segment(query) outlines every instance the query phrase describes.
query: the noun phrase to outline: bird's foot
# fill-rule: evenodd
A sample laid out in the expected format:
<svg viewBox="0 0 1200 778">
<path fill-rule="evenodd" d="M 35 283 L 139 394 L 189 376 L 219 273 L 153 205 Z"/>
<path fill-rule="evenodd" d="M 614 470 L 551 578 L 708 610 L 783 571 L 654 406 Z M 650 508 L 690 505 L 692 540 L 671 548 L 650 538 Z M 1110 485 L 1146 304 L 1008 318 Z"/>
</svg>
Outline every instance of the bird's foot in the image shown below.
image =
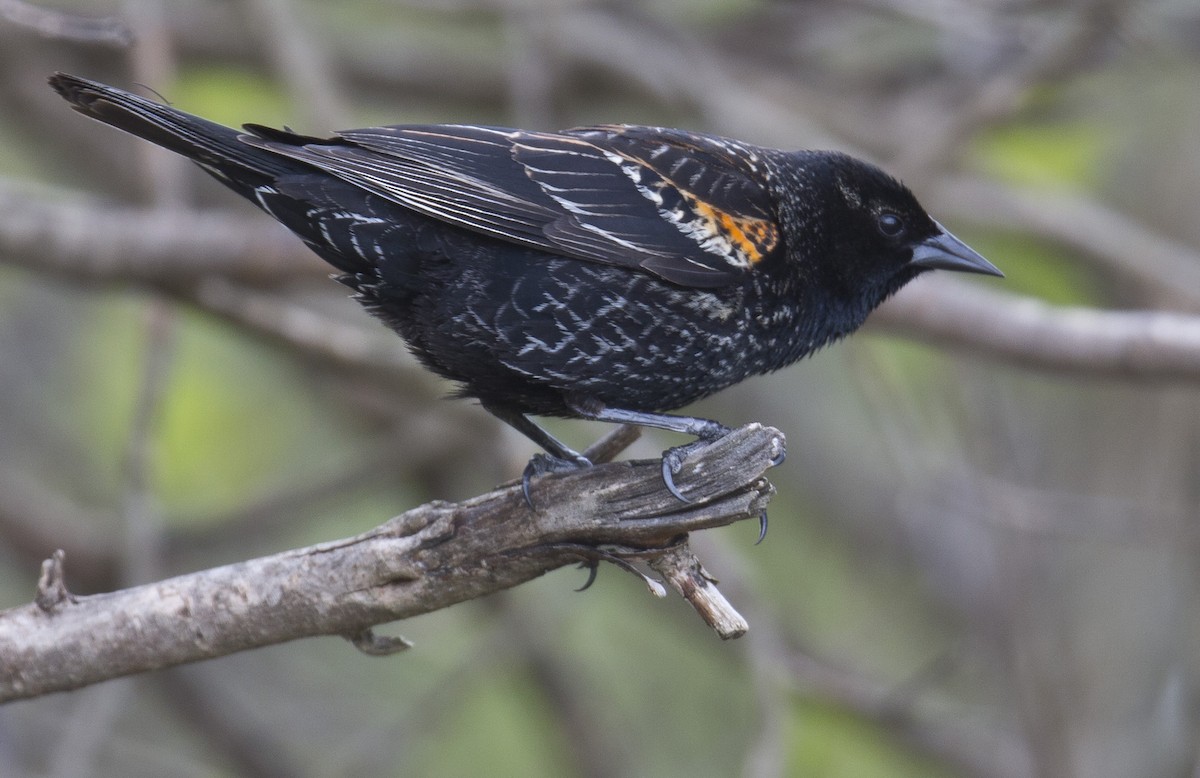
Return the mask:
<svg viewBox="0 0 1200 778">
<path fill-rule="evenodd" d="M 597 578 L 599 566 L 599 559 L 591 559 L 580 563 L 580 569 L 587 569 L 589 572 L 588 577 L 583 586 L 575 590 L 577 592 L 582 592 L 590 588 Z"/>
<path fill-rule="evenodd" d="M 662 477 L 667 490 L 680 501 L 686 503 L 693 502 L 681 492 L 674 482 L 674 476 L 680 472 L 685 461 L 691 455 L 730 433 L 731 429 L 715 422 L 708 421 L 704 429 L 692 431 L 698 436 L 696 441 L 669 449 L 662 456 Z"/>
<path fill-rule="evenodd" d="M 786 445 L 784 439 L 782 437 L 775 439 L 775 444 L 776 450 L 770 462 L 770 467 L 775 467 L 780 465 L 786 460 Z M 758 538 L 754 545 L 760 544 L 766 537 L 768 526 L 768 514 L 765 508 L 761 512 L 759 518 L 760 525 Z"/>
<path fill-rule="evenodd" d="M 695 442 L 667 450 L 662 457 L 662 477 L 665 485 L 669 492 L 682 502 L 688 503 L 693 502 L 681 492 L 674 482 L 674 476 L 681 471 L 683 463 L 690 455 L 714 442 L 730 432 L 728 428 L 720 427 L 705 431 Z M 759 535 L 755 545 L 761 543 L 766 537 L 768 526 L 768 515 L 765 509 L 759 515 Z M 778 448 L 770 463 L 772 467 L 782 464 L 786 458 L 786 450 L 781 439 Z"/>
<path fill-rule="evenodd" d="M 783 464 L 786 459 L 787 454 L 786 445 L 786 441 L 781 437 L 773 440 L 773 446 L 776 450 L 770 462 L 770 467 L 775 467 Z"/>
<path fill-rule="evenodd" d="M 532 457 L 523 472 L 521 483 L 522 491 L 526 504 L 531 510 L 535 510 L 531 497 L 530 486 L 532 479 L 548 474 L 570 472 L 592 467 L 592 462 L 585 457 L 579 456 L 570 459 L 557 457 L 543 453 L 538 453 Z"/>
</svg>

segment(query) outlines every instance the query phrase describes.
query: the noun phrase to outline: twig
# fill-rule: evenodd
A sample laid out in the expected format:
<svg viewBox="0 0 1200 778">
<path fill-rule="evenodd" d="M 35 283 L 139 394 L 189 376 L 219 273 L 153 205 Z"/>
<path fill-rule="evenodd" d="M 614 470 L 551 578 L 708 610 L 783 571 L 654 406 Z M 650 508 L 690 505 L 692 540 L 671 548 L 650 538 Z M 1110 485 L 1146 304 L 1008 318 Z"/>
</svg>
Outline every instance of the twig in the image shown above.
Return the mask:
<svg viewBox="0 0 1200 778">
<path fill-rule="evenodd" d="M 33 603 L 0 613 L 0 701 L 77 688 L 103 680 L 320 634 L 359 635 L 376 624 L 410 617 L 514 586 L 579 559 L 633 560 L 664 557 L 690 532 L 758 516 L 773 492 L 764 477 L 783 436 L 776 430 L 750 423 L 694 454 L 675 478 L 695 502 L 681 503 L 662 485 L 660 461 L 627 462 L 545 477 L 535 483 L 539 511 L 527 509 L 519 486 L 508 486 L 461 503 L 431 503 L 407 512 L 362 535 L 105 594 L 83 597 L 47 612 Z M 671 578 L 679 574 L 664 561 L 657 567 Z"/>
<path fill-rule="evenodd" d="M 628 424 L 622 424 L 615 427 L 585 450 L 582 454 L 594 464 L 609 463 L 640 438 L 643 428 Z"/>
<path fill-rule="evenodd" d="M 648 561 L 650 567 L 660 573 L 676 592 L 689 602 L 701 617 L 723 639 L 739 638 L 748 631 L 749 626 L 745 619 L 735 611 L 716 587 L 717 581 L 706 570 L 684 541 L 665 553 Z"/>
<path fill-rule="evenodd" d="M 50 613 L 67 603 L 75 601 L 75 597 L 68 590 L 65 583 L 64 565 L 65 553 L 62 549 L 57 549 L 51 557 L 43 562 L 35 596 L 34 603 L 43 612 Z"/>
</svg>

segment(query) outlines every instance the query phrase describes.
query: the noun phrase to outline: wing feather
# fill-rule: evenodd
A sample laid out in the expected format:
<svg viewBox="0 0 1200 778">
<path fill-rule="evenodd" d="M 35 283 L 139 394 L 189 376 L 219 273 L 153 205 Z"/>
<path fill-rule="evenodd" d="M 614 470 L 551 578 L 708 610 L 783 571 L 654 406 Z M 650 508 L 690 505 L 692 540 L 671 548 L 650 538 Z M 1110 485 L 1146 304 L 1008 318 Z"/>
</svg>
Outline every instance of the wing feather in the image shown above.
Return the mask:
<svg viewBox="0 0 1200 778">
<path fill-rule="evenodd" d="M 363 189 L 427 216 L 489 235 L 567 256 L 646 270 L 672 282 L 690 286 L 716 287 L 737 281 L 755 264 L 778 249 L 779 241 L 759 149 L 723 139 L 661 128 L 608 126 L 544 133 L 471 125 L 413 125 L 344 131 L 326 142 L 249 125 L 243 142 L 304 162 Z"/>
</svg>

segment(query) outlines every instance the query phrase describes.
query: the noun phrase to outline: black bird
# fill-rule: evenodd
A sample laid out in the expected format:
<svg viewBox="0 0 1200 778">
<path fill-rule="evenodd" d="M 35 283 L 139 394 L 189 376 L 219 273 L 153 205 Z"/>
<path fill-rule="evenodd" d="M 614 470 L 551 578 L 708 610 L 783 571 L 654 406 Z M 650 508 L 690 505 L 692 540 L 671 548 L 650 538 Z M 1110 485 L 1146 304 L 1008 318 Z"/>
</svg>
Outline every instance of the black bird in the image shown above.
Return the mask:
<svg viewBox="0 0 1200 778">
<path fill-rule="evenodd" d="M 691 448 L 729 432 L 716 421 L 666 414 L 751 376 L 780 369 L 859 328 L 870 311 L 909 281 L 931 268 L 1000 275 L 1000 271 L 930 218 L 907 188 L 874 166 L 832 151 L 782 151 L 676 129 L 608 124 L 549 133 L 470 125 L 400 125 L 344 131 L 327 140 L 247 123 L 242 133 L 108 86 L 58 73 L 49 82 L 77 111 L 189 157 L 210 174 L 287 226 L 336 269 L 359 302 L 401 335 L 423 363 L 546 450 L 532 460 L 523 480 L 527 501 L 530 477 L 590 463 L 528 419 L 530 414 L 632 423 L 690 434 L 698 441 L 664 452 L 663 477 L 670 491 L 686 500 L 671 480 Z"/>
</svg>

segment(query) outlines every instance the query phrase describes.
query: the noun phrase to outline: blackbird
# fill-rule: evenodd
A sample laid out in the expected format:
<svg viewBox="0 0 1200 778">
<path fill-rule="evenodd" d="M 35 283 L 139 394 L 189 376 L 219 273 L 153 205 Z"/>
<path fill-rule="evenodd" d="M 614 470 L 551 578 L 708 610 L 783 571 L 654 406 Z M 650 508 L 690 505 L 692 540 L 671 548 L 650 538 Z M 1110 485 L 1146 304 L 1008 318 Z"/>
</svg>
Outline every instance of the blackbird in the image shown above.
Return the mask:
<svg viewBox="0 0 1200 778">
<path fill-rule="evenodd" d="M 834 151 L 779 151 L 712 135 L 658 127 L 607 124 L 548 133 L 477 125 L 396 125 L 344 131 L 325 139 L 248 123 L 241 132 L 103 84 L 59 73 L 49 83 L 79 112 L 182 154 L 289 228 L 336 270 L 359 302 L 401 335 L 423 364 L 543 448 L 523 474 L 526 500 L 532 476 L 591 464 L 533 422 L 528 415 L 572 417 L 661 428 L 694 436 L 696 441 L 664 452 L 662 472 L 667 488 L 686 501 L 672 479 L 690 451 L 730 431 L 716 421 L 667 413 L 757 374 L 773 372 L 854 331 L 880 302 L 926 270 L 942 269 L 1000 276 L 1002 272 L 931 219 L 906 187 L 873 165 Z"/>
</svg>

